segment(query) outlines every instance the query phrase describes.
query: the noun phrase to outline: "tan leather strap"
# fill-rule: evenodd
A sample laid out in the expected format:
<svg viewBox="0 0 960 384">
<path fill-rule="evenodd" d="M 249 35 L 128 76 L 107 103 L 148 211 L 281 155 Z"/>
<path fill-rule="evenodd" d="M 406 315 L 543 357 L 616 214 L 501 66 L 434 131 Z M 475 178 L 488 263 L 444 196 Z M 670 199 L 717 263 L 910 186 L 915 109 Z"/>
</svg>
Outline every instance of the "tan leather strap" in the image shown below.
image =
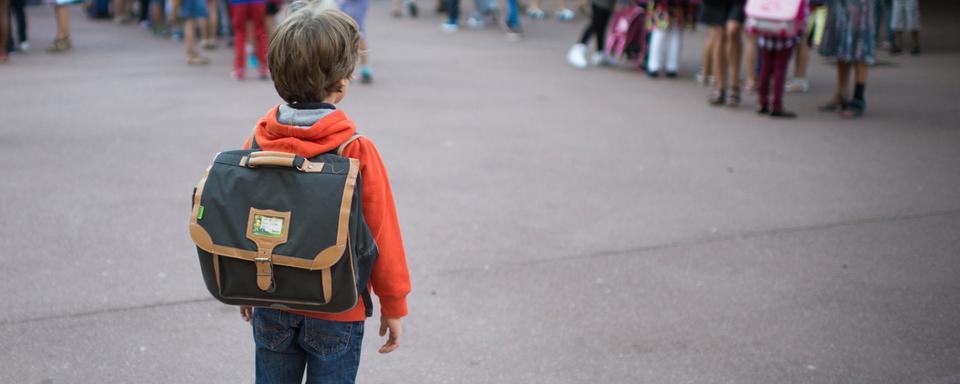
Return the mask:
<svg viewBox="0 0 960 384">
<path fill-rule="evenodd" d="M 324 303 L 330 303 L 332 296 L 332 274 L 330 268 L 322 269 L 322 277 L 321 275 L 323 289 L 324 299 Z"/>
<path fill-rule="evenodd" d="M 251 156 L 247 162 L 247 167 L 270 166 L 294 167 L 294 157 L 288 157 L 266 156 L 255 157 Z"/>
<path fill-rule="evenodd" d="M 273 272 L 271 254 L 266 252 L 260 248 L 258 257 L 255 259 L 256 271 L 256 279 L 258 287 L 262 290 L 268 292 L 272 292 L 274 288 Z M 271 249 L 267 251 L 273 251 Z"/>
<path fill-rule="evenodd" d="M 337 155 L 342 156 L 342 154 L 346 147 L 351 143 L 362 137 L 362 135 L 356 134 L 355 134 L 339 146 L 336 153 Z"/>
<path fill-rule="evenodd" d="M 292 153 L 272 151 L 258 151 L 250 153 L 250 158 L 263 157 L 283 157 L 294 158 L 296 155 Z"/>
</svg>

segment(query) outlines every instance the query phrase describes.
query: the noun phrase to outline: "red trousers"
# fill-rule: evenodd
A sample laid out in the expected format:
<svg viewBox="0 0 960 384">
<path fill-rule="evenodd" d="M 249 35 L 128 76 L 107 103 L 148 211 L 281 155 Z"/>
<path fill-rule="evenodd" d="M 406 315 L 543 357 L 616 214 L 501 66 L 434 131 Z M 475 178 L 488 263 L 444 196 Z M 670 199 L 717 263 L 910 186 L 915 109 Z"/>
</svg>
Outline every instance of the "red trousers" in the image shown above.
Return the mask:
<svg viewBox="0 0 960 384">
<path fill-rule="evenodd" d="M 772 77 L 773 97 L 772 111 L 783 111 L 783 96 L 785 89 L 785 79 L 788 65 L 794 48 L 776 50 L 762 49 L 758 49 L 761 65 L 758 81 L 758 102 L 761 107 L 770 107 L 769 98 Z"/>
<path fill-rule="evenodd" d="M 266 57 L 267 55 L 267 39 L 265 27 L 265 3 L 247 3 L 243 4 L 230 4 L 231 17 L 234 39 L 234 49 L 235 53 L 234 62 L 234 69 L 239 70 L 243 70 L 245 66 L 245 50 L 247 38 L 247 28 L 248 22 L 253 21 L 254 31 L 255 52 L 258 63 L 258 67 L 261 73 L 266 73 L 268 69 Z"/>
</svg>

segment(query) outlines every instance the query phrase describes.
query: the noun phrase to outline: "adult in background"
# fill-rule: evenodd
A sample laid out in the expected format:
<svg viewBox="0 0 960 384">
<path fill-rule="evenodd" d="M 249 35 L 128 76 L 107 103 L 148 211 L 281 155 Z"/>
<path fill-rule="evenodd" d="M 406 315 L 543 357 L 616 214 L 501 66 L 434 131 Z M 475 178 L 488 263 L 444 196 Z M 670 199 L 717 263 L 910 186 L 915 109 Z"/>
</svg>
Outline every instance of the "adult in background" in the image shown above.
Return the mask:
<svg viewBox="0 0 960 384">
<path fill-rule="evenodd" d="M 714 44 L 713 61 L 714 70 L 712 71 L 716 80 L 713 92 L 708 100 L 711 105 L 717 106 L 721 105 L 738 106 L 741 100 L 739 87 L 742 43 L 742 25 L 745 18 L 744 8 L 745 0 L 704 0 L 702 5 L 700 18 L 701 22 L 709 26 L 708 40 Z"/>
<path fill-rule="evenodd" d="M 818 108 L 822 111 L 839 111 L 843 118 L 856 118 L 862 116 L 866 107 L 864 94 L 869 64 L 873 64 L 876 41 L 876 30 L 874 24 L 874 0 L 827 0 L 827 15 L 823 39 L 819 49 L 820 55 L 837 59 L 837 86 L 833 98 Z M 852 99 L 848 99 L 851 68 L 855 74 L 855 85 Z"/>
<path fill-rule="evenodd" d="M 48 0 L 48 2 L 54 5 L 56 24 L 56 36 L 54 41 L 47 48 L 47 53 L 58 53 L 67 51 L 72 49 L 72 42 L 70 38 L 69 19 L 69 10 L 67 7 L 72 4 L 80 4 L 81 0 Z"/>
</svg>

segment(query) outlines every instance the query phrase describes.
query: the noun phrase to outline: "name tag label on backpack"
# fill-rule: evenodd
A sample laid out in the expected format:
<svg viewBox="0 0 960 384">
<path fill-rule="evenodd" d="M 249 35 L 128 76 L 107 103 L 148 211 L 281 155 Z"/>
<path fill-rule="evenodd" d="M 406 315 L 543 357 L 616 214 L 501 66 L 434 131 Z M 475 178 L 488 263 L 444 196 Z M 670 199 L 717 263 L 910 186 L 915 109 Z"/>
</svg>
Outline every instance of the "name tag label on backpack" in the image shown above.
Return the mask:
<svg viewBox="0 0 960 384">
<path fill-rule="evenodd" d="M 285 222 L 284 218 L 280 217 L 273 217 L 259 214 L 255 214 L 252 232 L 256 235 L 280 238 L 283 235 Z"/>
</svg>

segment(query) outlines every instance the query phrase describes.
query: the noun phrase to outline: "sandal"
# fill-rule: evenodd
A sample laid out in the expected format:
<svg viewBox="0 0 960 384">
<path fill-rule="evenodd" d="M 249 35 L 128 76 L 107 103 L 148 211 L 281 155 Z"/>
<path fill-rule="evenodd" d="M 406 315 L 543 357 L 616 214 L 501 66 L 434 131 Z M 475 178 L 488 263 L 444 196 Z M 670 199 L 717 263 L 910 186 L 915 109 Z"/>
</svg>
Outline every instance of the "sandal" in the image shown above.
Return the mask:
<svg viewBox="0 0 960 384">
<path fill-rule="evenodd" d="M 857 99 L 855 98 L 848 103 L 844 106 L 841 112 L 841 117 L 847 119 L 853 119 L 858 118 L 863 116 L 866 107 L 864 99 Z"/>
<path fill-rule="evenodd" d="M 206 65 L 209 63 L 209 59 L 198 54 L 190 51 L 187 55 L 187 64 L 195 66 Z"/>
<path fill-rule="evenodd" d="M 740 91 L 739 87 L 731 87 L 730 92 L 726 99 L 726 105 L 730 107 L 735 107 L 739 106 L 740 102 L 741 102 Z"/>
<path fill-rule="evenodd" d="M 834 96 L 830 101 L 817 107 L 818 110 L 822 112 L 833 112 L 844 109 L 847 104 L 847 101 L 844 97 Z"/>
<path fill-rule="evenodd" d="M 713 92 L 708 99 L 708 103 L 713 106 L 718 106 L 723 105 L 726 99 L 726 94 L 724 89 L 720 89 L 712 91 Z"/>
<path fill-rule="evenodd" d="M 55 39 L 46 50 L 49 53 L 58 53 L 67 51 L 72 48 L 72 43 L 68 35 L 67 37 L 59 38 Z"/>
</svg>

